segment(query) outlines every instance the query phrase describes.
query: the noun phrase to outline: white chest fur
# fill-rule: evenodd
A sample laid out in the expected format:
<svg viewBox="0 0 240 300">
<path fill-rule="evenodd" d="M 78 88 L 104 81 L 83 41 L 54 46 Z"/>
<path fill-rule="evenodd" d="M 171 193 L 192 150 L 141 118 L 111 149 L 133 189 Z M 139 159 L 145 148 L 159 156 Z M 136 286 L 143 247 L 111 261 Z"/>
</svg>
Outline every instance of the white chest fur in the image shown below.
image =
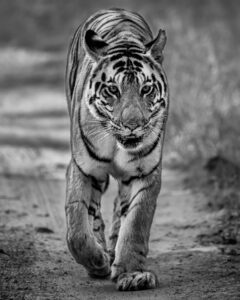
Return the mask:
<svg viewBox="0 0 240 300">
<path fill-rule="evenodd" d="M 160 145 L 161 147 L 160 143 L 155 149 L 152 154 L 145 157 L 138 158 L 137 156 L 133 155 L 126 150 L 121 148 L 118 148 L 115 154 L 113 161 L 112 168 L 111 172 L 114 177 L 121 177 L 122 179 L 131 177 L 132 176 L 140 176 L 146 174 L 152 170 L 159 162 L 161 156 L 161 152 Z"/>
</svg>

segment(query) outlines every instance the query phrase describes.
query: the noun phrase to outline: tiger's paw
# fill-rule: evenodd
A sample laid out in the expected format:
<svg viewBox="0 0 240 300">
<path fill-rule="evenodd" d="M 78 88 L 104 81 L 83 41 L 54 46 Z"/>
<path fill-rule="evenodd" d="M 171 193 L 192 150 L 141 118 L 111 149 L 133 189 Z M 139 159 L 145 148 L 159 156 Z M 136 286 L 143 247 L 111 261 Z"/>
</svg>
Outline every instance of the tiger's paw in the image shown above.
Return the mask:
<svg viewBox="0 0 240 300">
<path fill-rule="evenodd" d="M 123 273 L 117 278 L 117 282 L 116 286 L 119 291 L 133 291 L 149 289 L 153 289 L 157 287 L 158 286 L 158 282 L 157 278 L 155 274 L 149 271 L 145 271 L 141 272 L 140 271 L 136 271 L 136 272 L 127 273 Z"/>
<path fill-rule="evenodd" d="M 94 268 L 92 265 L 91 267 L 88 271 L 89 276 L 93 278 L 104 278 L 108 277 L 111 273 L 110 263 L 109 262 L 109 258 L 107 254 L 105 252 L 102 256 L 101 255 L 97 261 L 95 257 L 94 264 Z"/>
</svg>

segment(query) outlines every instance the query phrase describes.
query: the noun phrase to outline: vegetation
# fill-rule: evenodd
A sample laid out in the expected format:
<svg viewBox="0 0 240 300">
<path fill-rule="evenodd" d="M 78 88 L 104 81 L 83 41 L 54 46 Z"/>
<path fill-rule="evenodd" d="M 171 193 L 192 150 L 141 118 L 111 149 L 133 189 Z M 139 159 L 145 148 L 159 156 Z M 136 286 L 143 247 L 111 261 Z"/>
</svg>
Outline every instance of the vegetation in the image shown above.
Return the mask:
<svg viewBox="0 0 240 300">
<path fill-rule="evenodd" d="M 166 161 L 172 165 L 187 166 L 194 161 L 199 163 L 217 154 L 222 155 L 235 162 L 240 162 L 240 128 L 239 124 L 240 114 L 240 80 L 239 73 L 240 35 L 239 1 L 235 0 L 226 1 L 222 0 L 204 1 L 191 0 L 153 1 L 120 1 L 114 1 L 114 6 L 124 7 L 138 11 L 147 19 L 156 33 L 159 27 L 167 29 L 168 41 L 165 53 L 165 67 L 168 75 L 171 92 L 171 105 L 166 146 Z M 5 73 L 0 78 L 0 86 L 4 87 L 9 86 L 29 84 L 52 84 L 61 86 L 63 82 L 65 58 L 70 37 L 80 22 L 93 12 L 101 8 L 112 7 L 112 2 L 107 0 L 98 1 L 97 4 L 92 1 L 37 0 L 33 1 L 25 0 L 2 0 L 0 4 L 0 57 L 14 49 L 10 59 L 16 69 L 11 68 L 11 72 L 5 68 Z M 19 65 L 21 77 L 18 72 L 19 56 L 23 55 L 23 50 L 29 58 L 39 55 L 52 54 L 45 60 L 40 60 L 36 68 L 30 69 L 25 66 Z"/>
</svg>

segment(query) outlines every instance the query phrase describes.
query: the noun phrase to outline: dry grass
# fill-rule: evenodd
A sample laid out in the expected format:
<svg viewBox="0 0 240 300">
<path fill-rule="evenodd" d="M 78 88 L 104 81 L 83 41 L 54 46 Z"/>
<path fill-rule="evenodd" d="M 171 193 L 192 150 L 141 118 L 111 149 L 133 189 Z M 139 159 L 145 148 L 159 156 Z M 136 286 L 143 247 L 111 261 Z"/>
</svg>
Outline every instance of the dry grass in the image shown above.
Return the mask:
<svg viewBox="0 0 240 300">
<path fill-rule="evenodd" d="M 168 145 L 175 153 L 171 154 L 174 162 L 188 165 L 192 161 L 203 161 L 217 154 L 222 154 L 232 160 L 240 162 L 239 148 L 240 144 L 240 128 L 238 124 L 240 113 L 240 101 L 239 78 L 237 70 L 240 66 L 238 58 L 239 54 L 239 38 L 233 30 L 233 23 L 238 22 L 239 27 L 237 3 L 233 1 L 229 1 L 236 6 L 225 5 L 223 1 L 214 1 L 214 5 L 200 5 L 193 8 L 193 4 L 184 10 L 184 17 L 176 9 L 171 30 L 175 29 L 173 36 L 173 44 L 169 51 L 169 79 L 172 93 L 171 113 L 169 123 Z"/>
</svg>

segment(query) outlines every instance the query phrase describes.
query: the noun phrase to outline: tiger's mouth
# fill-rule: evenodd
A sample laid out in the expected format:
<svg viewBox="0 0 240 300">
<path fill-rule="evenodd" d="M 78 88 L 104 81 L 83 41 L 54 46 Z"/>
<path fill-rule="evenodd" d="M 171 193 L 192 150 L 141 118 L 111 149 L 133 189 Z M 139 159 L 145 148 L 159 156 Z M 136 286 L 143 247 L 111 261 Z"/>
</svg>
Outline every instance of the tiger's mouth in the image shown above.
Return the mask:
<svg viewBox="0 0 240 300">
<path fill-rule="evenodd" d="M 142 142 L 143 138 L 143 136 L 138 137 L 134 135 L 124 136 L 126 137 L 120 136 L 122 135 L 117 135 L 116 137 L 119 143 L 126 148 L 136 148 L 139 144 L 140 143 Z"/>
</svg>

